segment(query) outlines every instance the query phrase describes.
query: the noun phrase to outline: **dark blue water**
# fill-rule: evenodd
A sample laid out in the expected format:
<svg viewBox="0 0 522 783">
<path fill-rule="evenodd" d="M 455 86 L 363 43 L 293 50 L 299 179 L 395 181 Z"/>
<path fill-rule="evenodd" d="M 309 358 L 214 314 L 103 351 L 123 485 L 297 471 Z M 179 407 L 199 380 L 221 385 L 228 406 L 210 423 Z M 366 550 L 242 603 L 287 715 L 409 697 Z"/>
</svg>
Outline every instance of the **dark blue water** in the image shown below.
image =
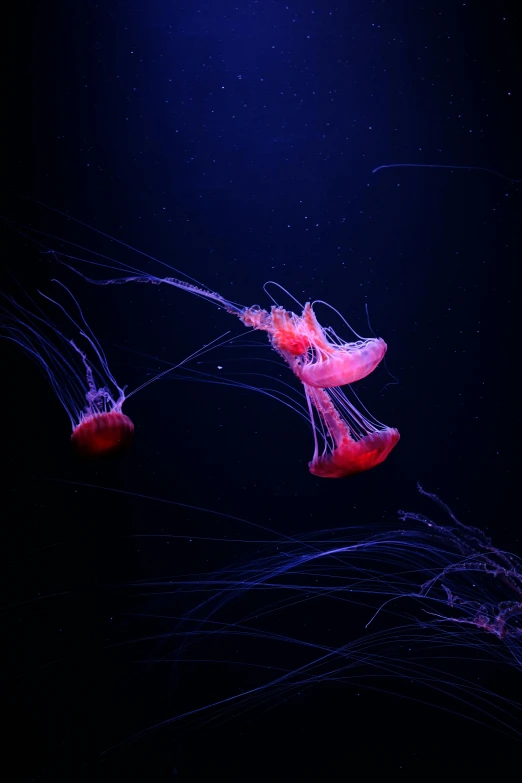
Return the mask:
<svg viewBox="0 0 522 783">
<path fill-rule="evenodd" d="M 522 733 L 521 711 L 514 706 L 501 726 L 498 709 L 459 692 L 458 677 L 520 703 L 522 675 L 512 649 L 476 627 L 463 636 L 419 635 L 415 641 L 436 685 L 410 675 L 406 640 L 389 637 L 385 651 L 365 641 L 379 660 L 348 675 L 287 692 L 271 689 L 247 708 L 211 710 L 140 736 L 154 725 L 257 687 L 304 664 L 302 648 L 249 634 L 203 634 L 194 653 L 185 617 L 200 603 L 199 593 L 135 587 L 138 582 L 193 577 L 193 584 L 233 563 L 235 579 L 260 551 L 278 557 L 284 535 L 300 539 L 328 528 L 395 526 L 398 508 L 433 513 L 416 491 L 416 481 L 445 500 L 463 523 L 484 529 L 496 546 L 520 556 L 518 477 L 520 433 L 518 336 L 520 233 L 520 33 L 512 4 L 438 3 L 429 8 L 395 2 L 328 4 L 111 2 L 26 5 L 12 24 L 7 95 L 2 241 L 3 291 L 53 294 L 56 277 L 76 295 L 119 383 L 133 388 L 226 332 L 241 338 L 206 355 L 186 373 L 174 372 L 130 399 L 124 409 L 136 426 L 134 448 L 119 458 L 91 464 L 72 459 L 69 422 L 42 374 L 14 345 L 0 340 L 3 424 L 4 631 L 8 696 L 12 780 L 80 780 L 335 779 L 381 773 L 512 771 Z M 241 381 L 267 390 L 288 382 L 298 403 L 301 387 L 261 335 L 248 335 L 235 317 L 182 291 L 162 286 L 91 286 L 41 250 L 76 254 L 75 267 L 101 278 L 117 275 L 83 264 L 103 257 L 157 276 L 168 274 L 157 258 L 237 303 L 270 307 L 262 284 L 273 279 L 301 301 L 328 301 L 364 336 L 370 327 L 388 343 L 387 364 L 356 386 L 363 403 L 381 421 L 400 430 L 401 440 L 384 465 L 346 481 L 319 480 L 307 472 L 314 448 L 311 428 L 295 412 L 269 396 L 229 385 Z M 265 632 L 338 648 L 414 619 L 419 629 L 423 611 L 409 606 L 366 631 L 375 604 L 359 596 L 355 604 L 332 600 L 322 609 L 304 599 L 269 617 Z M 221 619 L 228 629 L 259 612 L 272 598 L 247 595 Z M 318 304 L 318 318 L 351 339 L 340 319 Z M 330 578 L 335 564 L 307 574 L 308 586 Z M 229 384 L 198 384 L 194 370 L 225 379 Z M 392 567 L 385 557 L 370 566 L 386 579 Z M 477 574 L 477 601 L 492 596 Z M 404 661 L 402 676 L 389 672 L 390 659 Z M 292 309 L 290 297 L 277 294 L 280 304 Z M 140 256 L 96 230 L 146 254 Z M 162 502 L 185 503 L 218 515 Z"/>
</svg>

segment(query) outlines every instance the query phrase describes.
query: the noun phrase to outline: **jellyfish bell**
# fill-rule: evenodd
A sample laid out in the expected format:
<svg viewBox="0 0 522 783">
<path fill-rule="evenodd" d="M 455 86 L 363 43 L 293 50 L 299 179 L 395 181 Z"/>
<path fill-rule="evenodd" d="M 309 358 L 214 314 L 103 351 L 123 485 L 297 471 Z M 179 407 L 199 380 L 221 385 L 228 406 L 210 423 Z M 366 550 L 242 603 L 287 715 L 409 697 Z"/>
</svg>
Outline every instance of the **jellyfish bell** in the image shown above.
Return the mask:
<svg viewBox="0 0 522 783">
<path fill-rule="evenodd" d="M 387 426 L 378 421 L 365 410 L 365 415 L 350 402 L 342 389 L 336 388 L 326 390 L 305 386 L 312 424 L 314 425 L 314 412 L 318 418 L 320 427 L 313 427 L 315 445 L 313 458 L 309 464 L 309 470 L 313 475 L 323 478 L 343 478 L 372 469 L 385 461 L 400 439 L 399 430 Z M 318 431 L 323 435 L 324 447 L 320 453 L 317 435 Z"/>
<path fill-rule="evenodd" d="M 387 427 L 383 430 L 371 433 L 356 442 L 349 433 L 339 441 L 329 454 L 323 455 L 316 455 L 309 464 L 310 473 L 316 476 L 324 478 L 343 478 L 372 469 L 385 461 L 391 451 L 401 438 L 397 429 Z"/>
<path fill-rule="evenodd" d="M 324 456 L 316 456 L 309 464 L 310 473 L 316 476 L 324 478 L 343 478 L 372 469 L 385 461 L 391 451 L 399 441 L 400 435 L 396 428 L 387 428 L 382 431 L 368 434 L 363 440 L 355 441 L 349 435 L 343 439 L 339 443 L 331 453 Z"/>
<path fill-rule="evenodd" d="M 71 440 L 74 450 L 80 457 L 97 457 L 105 455 L 118 453 L 126 450 L 132 445 L 134 433 L 134 425 L 130 418 L 120 411 L 115 410 L 105 413 L 97 413 L 85 415 L 78 425 L 73 429 Z"/>
</svg>

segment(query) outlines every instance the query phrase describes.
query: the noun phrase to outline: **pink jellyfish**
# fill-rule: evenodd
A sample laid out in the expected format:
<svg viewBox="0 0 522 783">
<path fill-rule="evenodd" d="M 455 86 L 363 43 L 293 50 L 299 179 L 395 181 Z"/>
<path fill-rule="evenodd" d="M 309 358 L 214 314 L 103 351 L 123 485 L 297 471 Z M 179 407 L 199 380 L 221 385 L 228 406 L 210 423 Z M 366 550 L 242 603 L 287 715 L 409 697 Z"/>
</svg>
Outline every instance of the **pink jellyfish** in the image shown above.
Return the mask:
<svg viewBox="0 0 522 783">
<path fill-rule="evenodd" d="M 64 285 L 59 284 L 71 298 L 77 311 L 77 320 L 58 302 L 43 294 L 40 295 L 57 308 L 57 312 L 65 319 L 65 324 L 76 332 L 84 345 L 83 349 L 47 318 L 43 311 L 35 304 L 30 310 L 9 296 L 3 296 L 4 305 L 0 309 L 0 336 L 16 343 L 39 365 L 69 417 L 72 428 L 71 441 L 75 452 L 82 456 L 95 457 L 124 450 L 132 444 L 135 424 L 121 410 L 126 399 L 125 388 L 120 387 L 111 372 L 102 347 L 87 323 L 76 300 Z"/>
<path fill-rule="evenodd" d="M 310 472 L 314 475 L 325 478 L 342 478 L 371 469 L 384 461 L 400 439 L 399 430 L 385 426 L 369 414 L 365 415 L 355 408 L 340 388 L 321 389 L 304 384 L 313 426 L 314 424 L 314 408 L 318 416 L 325 446 L 320 454 L 316 426 L 313 427 L 315 447 L 313 458 L 309 465 Z"/>
<path fill-rule="evenodd" d="M 116 278 L 108 280 L 95 280 L 82 275 L 88 282 L 100 285 L 120 284 L 134 282 L 171 285 L 212 301 L 238 317 L 246 326 L 267 332 L 273 347 L 287 363 L 298 378 L 307 385 L 322 388 L 346 385 L 362 379 L 371 373 L 383 359 L 388 347 L 382 338 L 360 338 L 352 342 L 343 342 L 331 328 L 323 329 L 317 320 L 311 304 L 305 303 L 301 316 L 274 304 L 269 312 L 256 305 L 249 307 L 240 306 L 226 299 L 217 293 L 172 277 L 161 278 L 143 274 L 138 276 Z"/>
<path fill-rule="evenodd" d="M 150 379 L 128 394 L 124 394 L 126 387 L 120 387 L 110 370 L 103 348 L 88 324 L 78 303 L 69 290 L 58 281 L 52 281 L 59 284 L 69 295 L 77 311 L 76 319 L 58 302 L 43 294 L 40 295 L 57 308 L 68 328 L 72 328 L 82 341 L 83 349 L 52 322 L 35 303 L 30 310 L 9 296 L 2 295 L 3 304 L 0 308 L 0 336 L 17 344 L 39 365 L 69 417 L 72 428 L 71 441 L 75 452 L 84 457 L 97 457 L 125 450 L 132 444 L 134 433 L 134 424 L 122 410 L 124 402 L 136 393 L 162 376 L 182 366 L 194 357 L 202 355 L 215 344 L 215 340 L 189 356 L 178 364 Z"/>
<path fill-rule="evenodd" d="M 382 338 L 362 338 L 355 342 L 344 342 L 329 328 L 329 333 L 334 339 L 330 339 L 317 320 L 311 304 L 306 302 L 301 316 L 277 306 L 272 307 L 270 313 L 257 307 L 243 308 L 239 316 L 244 325 L 268 332 L 273 348 L 284 358 L 295 374 L 303 383 L 314 387 L 325 388 L 350 384 L 367 376 L 377 367 L 387 350 L 386 344 Z"/>
</svg>

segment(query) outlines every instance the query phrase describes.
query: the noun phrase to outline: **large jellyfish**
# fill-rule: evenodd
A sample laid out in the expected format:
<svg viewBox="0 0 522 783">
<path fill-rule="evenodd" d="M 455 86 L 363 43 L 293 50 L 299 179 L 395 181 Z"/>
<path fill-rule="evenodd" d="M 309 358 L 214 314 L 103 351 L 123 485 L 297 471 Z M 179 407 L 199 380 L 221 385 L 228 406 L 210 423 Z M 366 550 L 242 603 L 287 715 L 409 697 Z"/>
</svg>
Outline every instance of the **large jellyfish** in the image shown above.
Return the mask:
<svg viewBox="0 0 522 783">
<path fill-rule="evenodd" d="M 217 293 L 172 277 L 161 278 L 144 274 L 136 276 L 98 280 L 81 275 L 90 282 L 99 285 L 120 284 L 134 282 L 171 285 L 216 303 L 228 312 L 237 316 L 248 327 L 267 332 L 272 345 L 302 382 L 310 386 L 325 388 L 350 384 L 366 377 L 379 365 L 388 349 L 383 338 L 363 338 L 357 335 L 358 340 L 349 342 L 342 341 L 331 328 L 325 329 L 318 322 L 311 303 L 305 304 L 300 315 L 288 311 L 280 306 L 274 305 L 269 312 L 256 305 L 249 307 L 241 306 L 226 299 Z"/>
</svg>

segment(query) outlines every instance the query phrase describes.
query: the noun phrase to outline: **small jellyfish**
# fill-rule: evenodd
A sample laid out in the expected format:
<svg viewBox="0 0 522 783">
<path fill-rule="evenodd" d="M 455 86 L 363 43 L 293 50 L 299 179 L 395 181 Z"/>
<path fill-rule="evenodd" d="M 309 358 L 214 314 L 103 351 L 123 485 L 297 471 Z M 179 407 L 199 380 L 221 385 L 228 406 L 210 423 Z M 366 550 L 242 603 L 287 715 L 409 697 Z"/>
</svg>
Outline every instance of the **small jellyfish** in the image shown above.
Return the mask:
<svg viewBox="0 0 522 783">
<path fill-rule="evenodd" d="M 41 296 L 58 308 L 70 326 L 74 328 L 84 343 L 86 350 L 82 350 L 75 341 L 67 337 L 33 301 L 31 310 L 7 295 L 2 297 L 4 303 L 0 311 L 0 332 L 2 337 L 18 344 L 39 366 L 46 376 L 70 420 L 72 428 L 71 442 L 76 452 L 83 456 L 99 456 L 120 451 L 129 447 L 133 441 L 134 426 L 130 418 L 121 411 L 125 398 L 125 389 L 119 386 L 111 372 L 103 349 L 85 319 L 79 304 L 69 290 L 63 284 L 58 283 L 71 298 L 77 310 L 77 320 L 58 302 L 43 294 Z"/>
</svg>

